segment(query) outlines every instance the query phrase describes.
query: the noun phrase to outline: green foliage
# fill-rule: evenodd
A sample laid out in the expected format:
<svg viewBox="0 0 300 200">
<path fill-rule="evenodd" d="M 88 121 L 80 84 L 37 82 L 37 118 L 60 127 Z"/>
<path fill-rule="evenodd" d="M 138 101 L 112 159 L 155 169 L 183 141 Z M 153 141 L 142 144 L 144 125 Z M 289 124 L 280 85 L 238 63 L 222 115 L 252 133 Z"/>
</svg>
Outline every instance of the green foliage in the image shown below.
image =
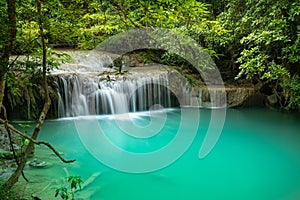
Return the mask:
<svg viewBox="0 0 300 200">
<path fill-rule="evenodd" d="M 2 23 L 0 23 L 0 49 L 2 49 L 4 44 L 6 43 L 8 38 L 7 37 L 8 28 L 7 23 L 7 16 L 8 18 L 6 8 L 7 7 L 6 2 L 2 1 L 0 1 L 0 18 Z"/>
<path fill-rule="evenodd" d="M 255 83 L 269 84 L 274 86 L 283 107 L 295 109 L 300 108 L 297 98 L 298 93 L 300 54 L 300 3 L 296 0 L 259 0 L 255 1 L 249 0 L 205 0 L 201 1 L 191 0 L 156 0 L 152 1 L 146 0 L 105 0 L 101 1 L 95 0 L 78 0 L 69 2 L 60 0 L 43 1 L 42 15 L 38 14 L 35 0 L 17 1 L 17 43 L 14 53 L 29 55 L 24 59 L 18 59 L 10 66 L 13 72 L 8 71 L 7 84 L 10 92 L 15 95 L 22 95 L 20 88 L 17 83 L 22 80 L 22 85 L 33 87 L 32 80 L 40 76 L 41 46 L 38 23 L 42 22 L 45 30 L 46 42 L 51 45 L 63 47 L 68 46 L 84 49 L 92 49 L 108 37 L 135 28 L 162 28 L 171 29 L 179 35 L 189 35 L 194 41 L 177 41 L 170 40 L 161 34 L 156 38 L 152 38 L 158 42 L 162 41 L 171 48 L 172 52 L 161 51 L 155 54 L 157 58 L 153 59 L 153 55 L 143 56 L 146 63 L 150 60 L 160 61 L 168 65 L 191 66 L 183 57 L 188 57 L 191 52 L 184 49 L 180 49 L 180 45 L 188 44 L 188 42 L 197 42 L 213 57 L 221 72 L 229 75 L 224 79 L 244 78 Z M 0 1 L 0 49 L 7 41 L 8 25 L 7 21 L 6 2 Z M 68 58 L 58 55 L 49 49 L 48 70 L 57 67 L 60 62 L 68 61 Z M 205 67 L 205 62 L 199 64 Z"/>
<path fill-rule="evenodd" d="M 210 14 L 208 10 L 209 4 L 193 0 L 169 1 L 132 1 L 124 0 L 114 4 L 114 11 L 119 14 L 119 18 L 127 25 L 127 28 L 143 27 L 158 28 L 165 28 L 170 29 L 180 35 L 188 35 L 198 43 L 203 44 L 203 38 L 210 34 L 222 34 L 227 31 L 222 27 L 218 21 L 213 20 L 209 20 Z M 185 41 L 171 41 L 165 44 L 171 47 L 179 46 L 181 42 L 185 43 Z M 218 56 L 210 46 L 205 44 L 208 52 L 214 56 Z M 164 60 L 171 56 L 172 57 L 176 57 L 176 55 L 164 55 Z M 181 62 L 180 58 L 175 58 L 180 62 Z M 166 42 L 165 38 L 160 38 L 162 39 Z M 155 39 L 159 41 L 159 38 Z"/>
<path fill-rule="evenodd" d="M 299 109 L 300 101 L 300 80 L 298 75 L 295 75 L 291 78 L 285 78 L 280 84 L 283 89 L 282 93 L 285 101 L 288 107 L 288 108 L 295 109 Z"/>
<path fill-rule="evenodd" d="M 66 187 L 67 186 L 63 186 L 61 187 L 56 189 L 55 193 L 55 197 L 56 197 L 60 196 L 61 198 L 66 200 L 70 198 L 73 200 L 75 200 L 75 194 L 74 194 L 77 189 L 80 189 L 81 191 L 81 183 L 83 183 L 83 182 L 80 176 L 76 176 L 76 175 L 74 176 L 70 176 L 67 178 L 67 182 L 70 184 Z"/>
<path fill-rule="evenodd" d="M 80 0 L 70 2 L 66 2 L 58 0 L 48 1 L 45 5 L 45 15 L 48 16 L 48 28 L 47 26 L 49 43 L 52 44 L 57 44 L 63 46 L 71 46 L 78 47 L 82 49 L 91 49 L 93 48 L 108 36 L 112 35 L 121 31 L 120 22 L 116 20 L 115 13 L 109 13 L 109 8 L 102 2 L 95 0 L 90 1 Z"/>
<path fill-rule="evenodd" d="M 120 19 L 123 20 L 128 27 L 151 27 L 174 28 L 184 26 L 188 27 L 191 25 L 199 23 L 204 19 L 202 18 L 208 14 L 207 5 L 204 3 L 193 0 L 165 1 L 156 0 L 154 1 L 146 1 L 122 0 L 114 3 L 114 11 L 119 14 Z"/>
<path fill-rule="evenodd" d="M 167 52 L 162 55 L 162 63 L 167 64 L 165 65 L 173 66 L 177 65 L 178 66 L 187 65 L 187 61 L 181 57 L 173 53 Z"/>
<path fill-rule="evenodd" d="M 47 65 L 47 72 L 49 72 L 54 69 L 58 68 L 61 64 L 70 62 L 71 60 L 71 58 L 69 54 L 57 52 L 53 50 L 50 48 L 48 48 L 47 51 L 47 61 L 46 59 Z M 39 48 L 37 48 L 33 53 L 31 57 L 31 58 L 36 65 L 39 65 L 34 67 L 36 68 L 34 69 L 40 69 L 42 61 L 42 50 Z"/>
<path fill-rule="evenodd" d="M 262 80 L 277 80 L 283 77 L 289 76 L 289 71 L 285 68 L 282 66 L 277 64 L 274 60 L 270 61 L 267 59 L 271 56 L 260 51 L 259 47 L 257 46 L 248 50 L 244 49 L 241 53 L 241 56 L 236 60 L 241 64 L 239 68 L 240 68 L 240 72 L 237 76 L 237 78 L 241 78 L 245 74 L 247 79 L 253 79 L 257 77 Z"/>
<path fill-rule="evenodd" d="M 278 97 L 281 101 L 282 107 L 296 109 L 300 108 L 300 104 L 297 105 L 297 93 L 299 80 L 296 75 L 300 72 L 298 66 L 300 62 L 299 38 L 300 34 L 300 5 L 298 1 L 294 0 L 285 0 L 281 1 L 269 0 L 260 0 L 256 1 L 246 0 L 240 1 L 234 0 L 229 3 L 227 8 L 218 16 L 218 20 L 222 22 L 223 27 L 232 31 L 218 37 L 218 41 L 214 45 L 215 49 L 219 49 L 220 54 L 226 55 L 222 62 L 222 66 L 226 67 L 230 70 L 235 70 L 239 67 L 239 72 L 235 78 L 244 78 L 265 84 L 273 84 L 274 88 L 273 91 L 277 93 Z"/>
<path fill-rule="evenodd" d="M 13 53 L 18 54 L 23 54 L 20 56 L 16 55 L 10 58 L 9 63 L 5 63 L 5 65 L 1 66 L 0 73 L 6 81 L 6 93 L 9 104 L 13 107 L 19 99 L 21 103 L 27 103 L 28 107 L 38 103 L 34 97 L 38 95 L 33 93 L 31 89 L 35 87 L 39 88 L 41 83 L 42 75 L 42 55 L 40 33 L 38 24 L 41 24 L 49 30 L 44 30 L 48 41 L 50 37 L 49 28 L 49 15 L 47 15 L 47 5 L 43 6 L 42 15 L 37 12 L 36 2 L 33 0 L 27 1 L 17 1 L 16 8 L 17 16 L 17 29 L 16 44 L 13 49 Z M 47 72 L 57 67 L 62 63 L 70 61 L 70 56 L 55 52 L 50 47 L 47 51 Z M 0 24 L 2 37 L 0 39 L 0 47 L 7 42 L 8 32 L 7 23 L 7 5 L 1 1 L 3 13 L 0 14 Z M 5 53 L 5 49 L 1 49 L 1 53 Z"/>
<path fill-rule="evenodd" d="M 209 14 L 208 9 L 209 5 L 195 0 L 165 1 L 158 0 L 152 1 L 145 0 L 139 1 L 130 0 L 110 1 L 101 1 L 93 0 L 91 1 L 79 0 L 68 3 L 58 0 L 44 2 L 43 18 L 49 44 L 54 44 L 72 46 L 76 46 L 82 49 L 91 49 L 108 37 L 132 28 L 156 27 L 173 29 L 178 28 L 188 34 L 190 33 L 197 37 L 199 33 L 205 30 L 216 31 L 215 25 L 215 21 L 208 20 Z M 23 18 L 18 21 L 18 35 L 17 39 L 19 52 L 28 52 L 33 46 L 37 46 L 39 42 L 37 39 L 38 31 L 36 12 L 34 5 L 34 0 L 27 1 L 19 4 L 18 13 Z"/>
<path fill-rule="evenodd" d="M 40 48 L 36 48 L 31 54 L 27 54 L 26 56 L 16 57 L 14 61 L 12 62 L 11 66 L 11 70 L 7 72 L 6 80 L 7 82 L 7 86 L 9 93 L 13 96 L 19 96 L 24 95 L 24 87 L 37 87 L 37 84 L 39 84 L 39 80 L 41 80 L 42 76 L 42 52 Z M 53 69 L 57 68 L 60 64 L 68 62 L 72 59 L 70 57 L 68 54 L 56 52 L 49 48 L 47 52 L 47 71 L 49 72 Z"/>
<path fill-rule="evenodd" d="M 60 46 L 75 46 L 82 49 L 92 49 L 107 37 L 127 30 L 131 28 L 141 28 L 148 27 L 153 28 L 157 27 L 161 28 L 176 29 L 184 34 L 189 35 L 198 42 L 202 39 L 201 35 L 205 32 L 215 33 L 224 31 L 217 21 L 208 20 L 209 17 L 208 4 L 194 0 L 166 1 L 157 0 L 153 1 L 144 0 L 140 1 L 129 0 L 113 1 L 101 1 L 93 0 L 89 1 L 81 0 L 76 0 L 71 3 L 58 0 L 44 2 L 42 12 L 42 16 L 39 16 L 36 9 L 34 0 L 30 0 L 25 2 L 19 2 L 17 12 L 20 17 L 18 21 L 17 44 L 16 53 L 32 53 L 35 48 L 41 46 L 40 41 L 37 39 L 39 35 L 38 20 L 42 19 L 45 30 L 48 43 Z M 208 45 L 207 49 L 213 56 L 218 56 L 212 48 Z"/>
</svg>

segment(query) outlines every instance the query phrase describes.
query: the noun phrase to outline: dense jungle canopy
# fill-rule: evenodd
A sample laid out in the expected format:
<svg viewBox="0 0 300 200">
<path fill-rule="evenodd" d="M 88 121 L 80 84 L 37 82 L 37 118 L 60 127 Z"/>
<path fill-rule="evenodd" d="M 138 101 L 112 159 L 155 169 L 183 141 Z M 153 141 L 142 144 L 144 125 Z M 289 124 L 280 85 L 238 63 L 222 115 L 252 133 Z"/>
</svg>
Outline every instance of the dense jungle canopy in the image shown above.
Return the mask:
<svg viewBox="0 0 300 200">
<path fill-rule="evenodd" d="M 300 2 L 296 0 L 207 0 L 200 1 L 192 0 L 102 0 L 74 0 L 70 1 L 60 0 L 30 0 L 26 1 L 16 0 L 0 0 L 0 41 L 1 57 L 0 78 L 2 91 L 0 97 L 2 103 L 5 88 L 16 96 L 20 95 L 20 85 L 33 85 L 31 77 L 41 77 L 42 55 L 42 43 L 40 38 L 43 37 L 48 47 L 47 70 L 57 66 L 60 60 L 66 61 L 65 57 L 50 57 L 55 53 L 49 47 L 69 47 L 79 49 L 91 49 L 108 37 L 133 28 L 153 28 L 160 27 L 174 30 L 187 35 L 191 37 L 204 47 L 214 59 L 225 81 L 240 83 L 245 81 L 259 87 L 263 94 L 276 96 L 278 100 L 278 106 L 287 109 L 300 109 L 300 81 L 299 77 L 300 67 Z M 166 52 L 145 50 L 146 54 L 146 59 L 171 65 L 185 66 L 189 64 L 179 57 Z M 37 60 L 29 62 L 9 59 L 11 55 L 37 55 Z M 40 2 L 41 10 L 37 9 Z"/>
</svg>

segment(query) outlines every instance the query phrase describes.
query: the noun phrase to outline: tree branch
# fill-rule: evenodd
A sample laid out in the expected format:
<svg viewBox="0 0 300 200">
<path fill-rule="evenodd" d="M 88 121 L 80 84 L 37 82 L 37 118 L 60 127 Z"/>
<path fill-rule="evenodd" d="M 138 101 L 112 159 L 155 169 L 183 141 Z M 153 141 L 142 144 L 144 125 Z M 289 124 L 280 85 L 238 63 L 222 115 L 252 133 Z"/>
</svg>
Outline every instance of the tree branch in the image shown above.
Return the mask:
<svg viewBox="0 0 300 200">
<path fill-rule="evenodd" d="M 20 164 L 14 148 L 12 139 L 11 134 L 11 130 L 7 127 L 7 123 L 5 126 L 5 127 L 7 131 L 9 139 L 11 150 L 12 148 L 13 156 L 14 158 L 17 165 L 18 165 Z M 22 176 L 26 182 L 29 182 L 24 173 L 23 174 L 23 170 L 21 174 Z"/>
<path fill-rule="evenodd" d="M 53 152 L 62 162 L 67 163 L 71 163 L 77 161 L 75 160 L 66 160 L 60 155 L 58 151 L 56 151 L 54 147 L 48 143 L 43 141 L 37 141 L 33 139 L 27 135 L 18 130 L 12 125 L 10 124 L 6 121 L 2 119 L 0 119 L 0 123 L 4 124 L 7 128 L 19 135 L 27 139 L 33 143 L 39 145 L 43 144 L 44 145 L 46 146 L 53 151 Z"/>
</svg>

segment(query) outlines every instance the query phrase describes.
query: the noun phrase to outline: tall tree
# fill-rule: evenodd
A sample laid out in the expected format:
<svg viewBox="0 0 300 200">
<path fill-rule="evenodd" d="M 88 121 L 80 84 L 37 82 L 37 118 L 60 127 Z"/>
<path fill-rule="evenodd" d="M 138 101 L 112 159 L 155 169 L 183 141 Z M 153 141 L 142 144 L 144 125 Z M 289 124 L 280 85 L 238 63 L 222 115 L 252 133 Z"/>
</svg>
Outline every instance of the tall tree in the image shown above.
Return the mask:
<svg viewBox="0 0 300 200">
<path fill-rule="evenodd" d="M 29 143 L 26 148 L 24 154 L 20 163 L 17 163 L 18 165 L 17 169 L 11 176 L 2 186 L 4 189 L 8 189 L 12 187 L 18 180 L 20 176 L 23 172 L 23 170 L 26 164 L 28 156 L 32 154 L 35 144 L 43 144 L 50 148 L 63 162 L 67 163 L 76 161 L 74 160 L 67 160 L 63 159 L 57 151 L 49 144 L 45 142 L 40 142 L 36 141 L 39 133 L 47 114 L 51 103 L 47 81 L 47 73 L 48 69 L 47 64 L 47 49 L 48 51 L 45 32 L 44 27 L 45 23 L 45 19 L 42 10 L 42 2 L 39 0 L 35 0 L 37 9 L 37 21 L 39 29 L 39 35 L 42 52 L 41 67 L 42 65 L 42 87 L 44 90 L 44 105 L 34 130 L 32 135 L 33 136 L 29 137 L 17 130 L 12 126 L 8 124 L 7 119 L 5 120 L 0 119 L 1 123 L 4 123 L 9 133 L 11 129 L 16 133 L 24 137 L 29 139 Z M 15 37 L 15 31 L 14 34 Z"/>
<path fill-rule="evenodd" d="M 9 59 L 16 41 L 16 35 L 17 31 L 16 22 L 16 0 L 7 0 L 7 18 L 4 22 L 4 24 L 1 24 L 2 32 L 2 40 L 0 44 L 1 51 L 0 66 L 0 104 L 1 108 L 0 109 L 0 114 L 4 108 L 5 109 L 3 105 L 4 91 L 5 93 L 6 78 L 7 70 L 8 72 L 10 66 Z M 4 16 L 1 17 L 5 17 L 5 14 Z"/>
<path fill-rule="evenodd" d="M 50 106 L 51 101 L 49 95 L 49 91 L 46 77 L 47 67 L 47 62 L 46 64 L 47 56 L 47 50 L 44 31 L 43 24 L 43 18 L 41 8 L 42 10 L 42 4 L 40 0 L 36 0 L 38 13 L 39 16 L 38 21 L 40 31 L 40 35 L 42 47 L 42 66 L 43 82 L 43 86 L 45 93 L 44 97 L 45 101 L 44 106 L 39 118 L 36 126 L 34 130 L 33 134 L 31 138 L 36 141 L 39 132 L 44 121 Z M 6 182 L 4 185 L 5 188 L 11 188 L 18 180 L 18 179 L 22 172 L 26 164 L 28 156 L 33 152 L 34 148 L 34 142 L 30 141 L 25 151 L 22 161 L 18 166 L 16 170 Z"/>
</svg>

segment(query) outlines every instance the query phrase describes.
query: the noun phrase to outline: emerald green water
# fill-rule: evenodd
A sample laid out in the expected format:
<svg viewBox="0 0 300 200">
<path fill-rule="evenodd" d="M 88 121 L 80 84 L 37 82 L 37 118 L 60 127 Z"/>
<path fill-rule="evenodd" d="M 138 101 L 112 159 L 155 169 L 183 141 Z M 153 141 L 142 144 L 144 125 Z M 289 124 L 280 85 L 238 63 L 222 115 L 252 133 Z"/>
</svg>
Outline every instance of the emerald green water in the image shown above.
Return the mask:
<svg viewBox="0 0 300 200">
<path fill-rule="evenodd" d="M 64 157 L 78 160 L 72 164 L 63 164 L 44 147 L 37 147 L 36 157 L 41 160 L 46 160 L 49 164 L 47 168 L 37 169 L 27 167 L 25 171 L 37 184 L 40 182 L 49 184 L 39 196 L 48 195 L 48 199 L 54 198 L 55 188 L 62 183 L 62 177 L 66 177 L 66 171 L 71 175 L 80 175 L 85 181 L 94 174 L 94 180 L 81 191 L 75 193 L 78 198 L 85 199 L 121 200 L 126 199 L 134 200 L 173 199 L 253 199 L 257 200 L 300 199 L 300 114 L 289 114 L 263 108 L 250 109 L 228 109 L 224 127 L 221 135 L 216 145 L 207 157 L 201 160 L 197 157 L 204 138 L 210 118 L 211 110 L 207 109 L 200 109 L 200 121 L 197 135 L 191 146 L 177 161 L 165 168 L 153 172 L 137 174 L 121 172 L 110 168 L 100 162 L 89 153 L 82 143 L 76 129 L 73 118 L 46 121 L 41 131 L 39 139 L 49 142 L 62 152 Z M 150 138 L 135 139 L 122 133 L 111 116 L 99 116 L 98 122 L 108 138 L 117 146 L 128 151 L 142 153 L 158 150 L 170 142 L 175 136 L 180 123 L 180 109 L 168 109 L 167 114 L 167 121 L 160 133 Z M 146 112 L 133 114 L 135 123 L 142 125 L 148 124 L 150 119 Z M 193 127 L 197 122 L 191 117 L 189 121 Z M 115 155 L 111 155 L 111 159 L 115 159 Z M 139 161 L 135 161 L 140 165 Z"/>
</svg>

